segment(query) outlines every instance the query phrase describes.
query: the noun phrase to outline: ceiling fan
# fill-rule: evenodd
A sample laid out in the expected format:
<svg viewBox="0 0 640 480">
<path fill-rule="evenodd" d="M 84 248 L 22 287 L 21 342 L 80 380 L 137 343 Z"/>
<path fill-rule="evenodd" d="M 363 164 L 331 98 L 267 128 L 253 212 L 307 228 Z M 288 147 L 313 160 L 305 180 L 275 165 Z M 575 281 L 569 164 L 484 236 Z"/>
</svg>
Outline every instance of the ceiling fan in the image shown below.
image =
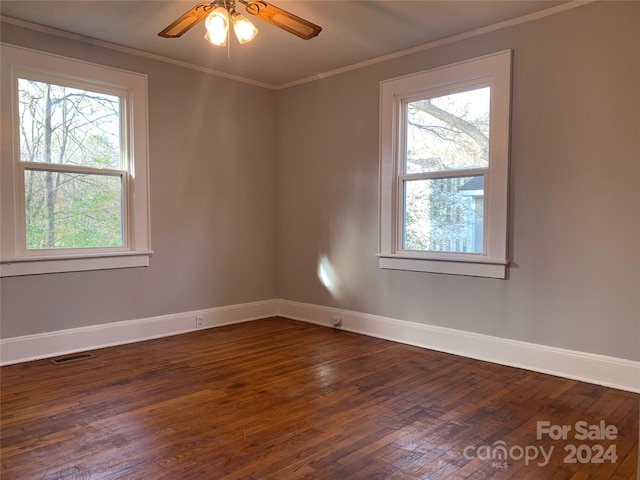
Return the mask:
<svg viewBox="0 0 640 480">
<path fill-rule="evenodd" d="M 301 38 L 307 40 L 317 36 L 323 28 L 306 20 L 270 4 L 263 0 L 215 0 L 199 3 L 157 34 L 162 37 L 169 38 L 180 37 L 206 17 L 205 24 L 207 31 L 204 37 L 212 44 L 221 46 L 226 45 L 229 29 L 229 22 L 233 25 L 234 32 L 239 42 L 243 44 L 253 39 L 258 32 L 256 27 L 245 17 L 235 10 L 238 3 L 244 5 L 246 12 Z"/>
</svg>

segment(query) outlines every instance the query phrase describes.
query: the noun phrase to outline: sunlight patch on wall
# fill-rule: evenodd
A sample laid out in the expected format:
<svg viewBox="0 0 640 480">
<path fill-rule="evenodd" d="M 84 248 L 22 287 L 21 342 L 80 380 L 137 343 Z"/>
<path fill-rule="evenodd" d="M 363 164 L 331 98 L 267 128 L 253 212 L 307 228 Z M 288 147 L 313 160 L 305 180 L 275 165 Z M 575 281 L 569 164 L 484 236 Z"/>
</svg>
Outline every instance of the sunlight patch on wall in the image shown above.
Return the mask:
<svg viewBox="0 0 640 480">
<path fill-rule="evenodd" d="M 322 255 L 319 260 L 318 265 L 317 274 L 319 279 L 322 284 L 332 295 L 332 296 L 337 297 L 339 293 L 339 280 L 332 266 L 330 261 L 326 255 Z"/>
</svg>

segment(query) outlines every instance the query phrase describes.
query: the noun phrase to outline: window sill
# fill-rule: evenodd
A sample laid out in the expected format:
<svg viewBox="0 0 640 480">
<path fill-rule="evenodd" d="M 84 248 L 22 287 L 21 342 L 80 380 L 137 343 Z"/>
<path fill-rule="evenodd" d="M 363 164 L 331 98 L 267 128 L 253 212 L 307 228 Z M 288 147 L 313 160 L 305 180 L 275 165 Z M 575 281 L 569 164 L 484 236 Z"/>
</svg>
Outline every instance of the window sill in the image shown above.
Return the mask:
<svg viewBox="0 0 640 480">
<path fill-rule="evenodd" d="M 485 258 L 481 258 L 473 260 L 467 259 L 455 260 L 447 259 L 437 260 L 386 255 L 378 255 L 380 268 L 385 269 L 399 270 L 468 276 L 505 279 L 508 261 L 500 260 L 490 260 Z"/>
<path fill-rule="evenodd" d="M 102 253 L 93 254 L 41 257 L 35 256 L 4 259 L 0 262 L 0 277 L 5 277 L 42 274 L 99 270 L 140 267 L 149 267 L 149 259 L 153 251 L 134 251 L 132 252 Z"/>
</svg>

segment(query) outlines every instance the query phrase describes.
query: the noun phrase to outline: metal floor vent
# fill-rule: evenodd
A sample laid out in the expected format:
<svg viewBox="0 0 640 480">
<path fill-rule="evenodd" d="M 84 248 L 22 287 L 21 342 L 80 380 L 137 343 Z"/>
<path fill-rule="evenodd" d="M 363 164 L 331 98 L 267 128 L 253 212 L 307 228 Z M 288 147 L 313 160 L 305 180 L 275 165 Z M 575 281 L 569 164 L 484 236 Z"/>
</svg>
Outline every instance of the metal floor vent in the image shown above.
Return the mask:
<svg viewBox="0 0 640 480">
<path fill-rule="evenodd" d="M 81 354 L 76 354 L 64 357 L 62 357 L 50 360 L 50 364 L 57 365 L 64 364 L 72 362 L 91 358 L 95 358 L 95 355 L 88 353 L 79 353 Z"/>
</svg>

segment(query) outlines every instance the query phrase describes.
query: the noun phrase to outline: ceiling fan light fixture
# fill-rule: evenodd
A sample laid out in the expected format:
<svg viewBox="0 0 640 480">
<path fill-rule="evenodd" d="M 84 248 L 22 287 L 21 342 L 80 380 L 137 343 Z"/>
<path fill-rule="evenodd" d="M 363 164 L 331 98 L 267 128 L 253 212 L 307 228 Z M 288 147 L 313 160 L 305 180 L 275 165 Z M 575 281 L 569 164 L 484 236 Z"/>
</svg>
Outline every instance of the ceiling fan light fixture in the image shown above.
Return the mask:
<svg viewBox="0 0 640 480">
<path fill-rule="evenodd" d="M 258 34 L 258 30 L 251 21 L 242 15 L 238 13 L 234 13 L 232 16 L 232 21 L 235 34 L 240 44 L 244 44 L 252 40 Z"/>
<path fill-rule="evenodd" d="M 223 7 L 219 7 L 210 12 L 205 21 L 206 32 L 205 35 L 205 39 L 212 44 L 218 46 L 222 46 L 226 45 L 227 41 L 229 25 L 229 12 Z"/>
<path fill-rule="evenodd" d="M 219 46 L 225 46 L 229 44 L 229 23 L 233 24 L 234 32 L 240 44 L 244 44 L 252 40 L 258 34 L 258 29 L 245 17 L 235 11 L 237 4 L 243 4 L 247 14 L 255 16 L 270 24 L 306 40 L 313 38 L 321 32 L 322 28 L 304 19 L 272 5 L 265 0 L 205 0 L 197 4 L 157 34 L 161 37 L 168 38 L 176 38 L 181 36 L 201 21 L 205 19 L 206 31 L 205 38 L 209 43 Z"/>
</svg>

